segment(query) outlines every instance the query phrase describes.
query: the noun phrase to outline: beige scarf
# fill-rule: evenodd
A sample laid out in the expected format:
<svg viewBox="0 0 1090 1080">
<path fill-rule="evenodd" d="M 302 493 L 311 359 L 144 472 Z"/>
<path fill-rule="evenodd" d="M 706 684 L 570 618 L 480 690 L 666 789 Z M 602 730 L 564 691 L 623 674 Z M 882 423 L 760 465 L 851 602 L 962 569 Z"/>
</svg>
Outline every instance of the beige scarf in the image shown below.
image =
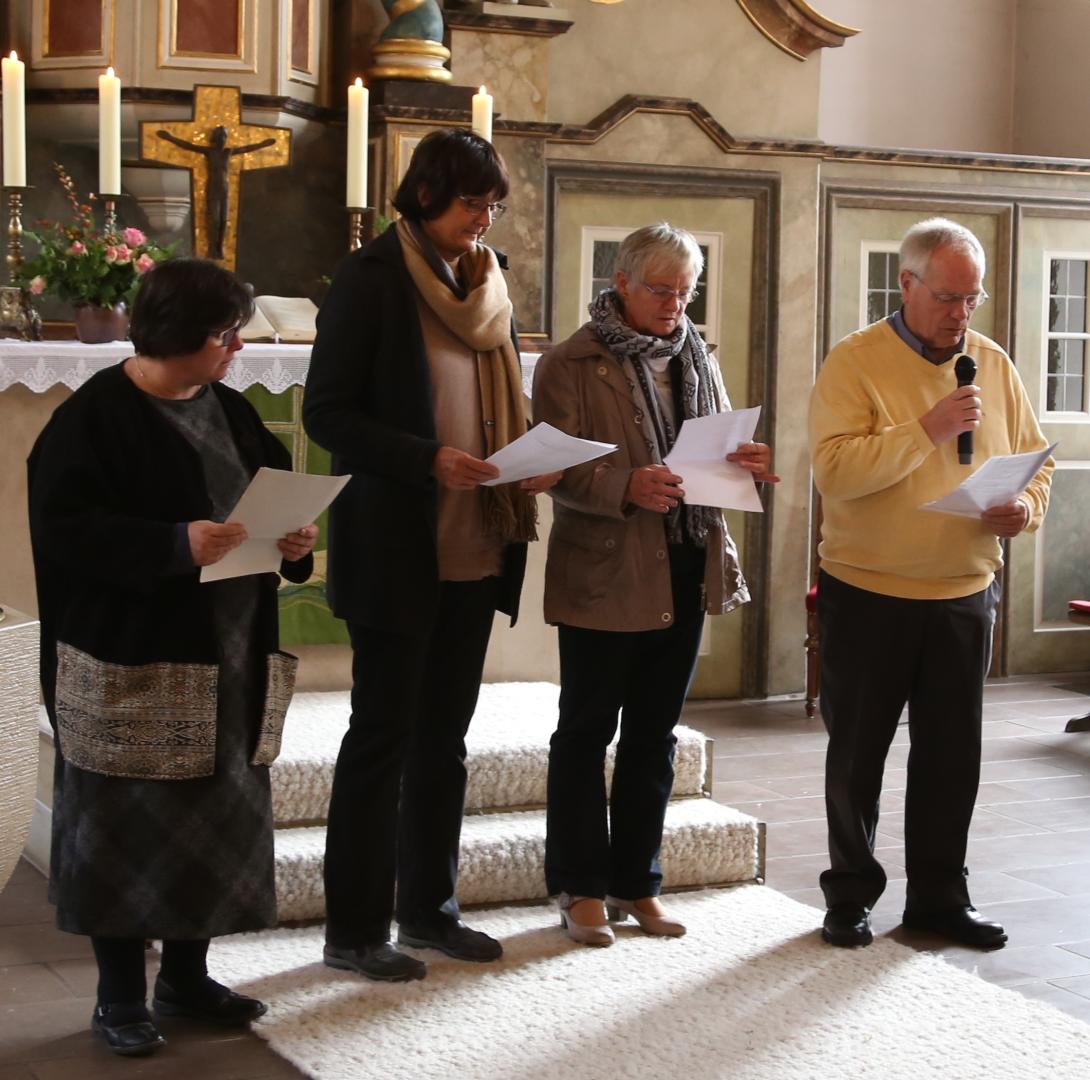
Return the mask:
<svg viewBox="0 0 1090 1080">
<path fill-rule="evenodd" d="M 467 295 L 462 300 L 437 276 L 410 225 L 402 218 L 396 226 L 406 265 L 418 292 L 450 332 L 476 352 L 486 457 L 526 433 L 527 424 L 523 400 L 520 359 L 511 338 L 512 306 L 495 253 L 483 244 L 459 258 L 456 270 Z M 515 483 L 482 488 L 488 530 L 506 541 L 536 540 L 536 502 Z"/>
</svg>

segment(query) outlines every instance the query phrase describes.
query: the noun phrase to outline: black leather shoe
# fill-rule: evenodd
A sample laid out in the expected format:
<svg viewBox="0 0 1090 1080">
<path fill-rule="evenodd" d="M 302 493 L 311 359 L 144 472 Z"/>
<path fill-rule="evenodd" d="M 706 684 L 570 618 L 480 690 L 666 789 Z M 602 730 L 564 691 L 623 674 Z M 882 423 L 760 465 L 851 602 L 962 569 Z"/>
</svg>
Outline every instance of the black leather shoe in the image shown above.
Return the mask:
<svg viewBox="0 0 1090 1080">
<path fill-rule="evenodd" d="M 113 1053 L 124 1056 L 140 1056 L 150 1054 L 166 1043 L 165 1039 L 153 1022 L 143 1001 L 138 1003 L 97 1005 L 92 1016 L 91 1031 L 102 1037 Z"/>
<path fill-rule="evenodd" d="M 267 1007 L 263 1002 L 236 992 L 208 977 L 194 988 L 187 987 L 182 991 L 177 990 L 159 976 L 155 983 L 153 1007 L 158 1016 L 180 1016 L 223 1026 L 243 1026 L 265 1014 Z"/>
<path fill-rule="evenodd" d="M 482 932 L 473 930 L 460 921 L 447 923 L 435 928 L 413 929 L 399 926 L 398 943 L 420 948 L 434 948 L 456 959 L 478 962 L 489 962 L 499 959 L 503 954 L 502 943 Z"/>
<path fill-rule="evenodd" d="M 355 948 L 339 948 L 325 944 L 323 957 L 325 965 L 336 969 L 353 971 L 370 979 L 396 982 L 423 979 L 426 974 L 426 964 L 399 951 L 389 942 Z"/>
<path fill-rule="evenodd" d="M 935 912 L 917 912 L 906 910 L 903 915 L 902 924 L 907 929 L 931 932 L 950 939 L 959 944 L 987 950 L 1001 948 L 1007 941 L 1007 934 L 1001 924 L 984 919 L 974 907 L 968 906 Z"/>
<path fill-rule="evenodd" d="M 823 924 L 822 937 L 825 942 L 838 947 L 852 948 L 869 946 L 873 940 L 873 934 L 869 921 L 869 911 L 865 906 L 856 904 L 836 904 L 827 910 Z"/>
</svg>

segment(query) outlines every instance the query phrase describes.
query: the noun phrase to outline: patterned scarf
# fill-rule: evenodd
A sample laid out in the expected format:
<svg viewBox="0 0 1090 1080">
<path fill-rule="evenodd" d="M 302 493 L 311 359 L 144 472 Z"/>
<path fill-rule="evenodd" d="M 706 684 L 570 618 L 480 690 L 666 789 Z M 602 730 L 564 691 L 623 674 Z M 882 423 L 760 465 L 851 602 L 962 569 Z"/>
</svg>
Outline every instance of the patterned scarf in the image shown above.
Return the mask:
<svg viewBox="0 0 1090 1080">
<path fill-rule="evenodd" d="M 486 458 L 527 431 L 519 356 L 511 339 L 512 307 L 495 253 L 483 244 L 458 259 L 458 281 L 421 229 L 401 218 L 396 227 L 408 271 L 425 302 L 452 333 L 476 353 L 486 451 Z M 507 541 L 536 540 L 536 501 L 515 483 L 481 488 L 489 531 Z"/>
<path fill-rule="evenodd" d="M 662 372 L 673 360 L 680 365 L 680 393 L 679 410 L 683 420 L 714 414 L 719 411 L 706 347 L 688 316 L 684 316 L 669 337 L 656 337 L 639 333 L 624 320 L 622 303 L 614 287 L 601 292 L 588 309 L 599 338 L 621 365 L 636 407 L 636 418 L 653 462 L 661 464 L 677 439 L 674 418 L 662 409 L 648 370 Z M 698 547 L 705 547 L 709 528 L 722 526 L 722 514 L 718 508 L 682 504 L 667 516 L 667 534 L 670 542 L 681 543 L 687 535 Z"/>
</svg>

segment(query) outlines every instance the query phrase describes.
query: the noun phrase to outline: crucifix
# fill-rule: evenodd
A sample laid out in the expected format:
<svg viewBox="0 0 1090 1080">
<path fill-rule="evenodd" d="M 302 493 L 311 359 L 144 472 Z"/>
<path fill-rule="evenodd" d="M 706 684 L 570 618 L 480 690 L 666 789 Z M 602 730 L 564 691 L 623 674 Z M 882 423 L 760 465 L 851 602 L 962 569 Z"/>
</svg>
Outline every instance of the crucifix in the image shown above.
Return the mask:
<svg viewBox="0 0 1090 1080">
<path fill-rule="evenodd" d="M 141 152 L 144 159 L 188 169 L 191 175 L 194 252 L 234 269 L 236 260 L 240 174 L 245 170 L 289 165 L 291 132 L 288 128 L 244 124 L 241 119 L 241 93 L 239 87 L 195 86 L 193 114 L 190 121 L 146 121 L 141 123 Z"/>
</svg>

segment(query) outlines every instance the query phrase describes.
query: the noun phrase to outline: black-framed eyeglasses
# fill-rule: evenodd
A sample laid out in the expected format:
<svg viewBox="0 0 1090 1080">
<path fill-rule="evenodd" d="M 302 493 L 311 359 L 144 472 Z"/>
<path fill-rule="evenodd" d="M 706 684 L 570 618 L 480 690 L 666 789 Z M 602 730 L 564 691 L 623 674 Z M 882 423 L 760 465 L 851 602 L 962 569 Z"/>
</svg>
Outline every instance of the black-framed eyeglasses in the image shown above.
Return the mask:
<svg viewBox="0 0 1090 1080">
<path fill-rule="evenodd" d="M 471 214 L 476 217 L 487 210 L 493 222 L 497 220 L 503 216 L 507 209 L 506 204 L 499 202 L 491 203 L 481 198 L 459 195 L 457 197 Z"/>
<path fill-rule="evenodd" d="M 221 331 L 213 332 L 209 335 L 222 347 L 226 347 L 230 345 L 244 324 L 240 321 L 229 327 Z"/>
<path fill-rule="evenodd" d="M 640 281 L 641 286 L 651 294 L 658 302 L 662 303 L 668 300 L 673 301 L 679 301 L 683 304 L 689 304 L 699 296 L 699 291 L 694 288 L 685 290 L 672 290 L 662 286 L 654 286 Z"/>
<path fill-rule="evenodd" d="M 917 274 L 910 270 L 906 271 L 921 284 L 931 295 L 936 302 L 945 306 L 960 305 L 964 304 L 969 311 L 974 311 L 989 299 L 989 294 L 983 290 L 977 293 L 965 294 L 941 293 L 936 292 Z"/>
</svg>

